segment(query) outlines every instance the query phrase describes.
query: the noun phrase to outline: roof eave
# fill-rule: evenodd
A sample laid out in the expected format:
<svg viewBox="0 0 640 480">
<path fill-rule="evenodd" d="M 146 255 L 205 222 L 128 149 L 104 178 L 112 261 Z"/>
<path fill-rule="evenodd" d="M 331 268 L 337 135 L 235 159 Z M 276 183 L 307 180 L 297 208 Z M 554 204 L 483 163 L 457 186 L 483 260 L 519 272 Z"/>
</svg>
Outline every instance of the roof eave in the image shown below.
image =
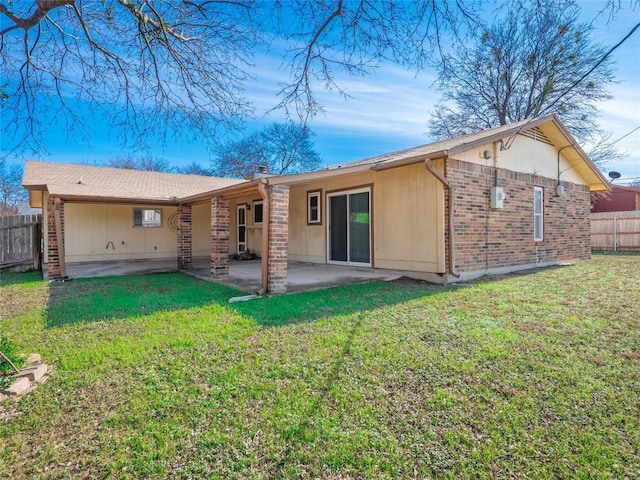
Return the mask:
<svg viewBox="0 0 640 480">
<path fill-rule="evenodd" d="M 441 150 L 436 152 L 426 153 L 416 155 L 406 158 L 383 163 L 373 166 L 372 170 L 378 171 L 390 169 L 423 162 L 427 159 L 431 159 L 446 158 L 450 154 L 448 150 Z"/>
<path fill-rule="evenodd" d="M 258 184 L 263 182 L 264 178 L 259 178 L 259 179 L 247 181 L 224 187 L 181 198 L 179 199 L 179 203 L 184 204 L 194 203 L 206 200 L 213 197 L 220 196 L 224 197 L 228 195 L 232 195 L 234 196 L 246 190 L 248 193 L 253 190 L 257 189 Z"/>
<path fill-rule="evenodd" d="M 455 155 L 481 146 L 486 144 L 495 142 L 511 136 L 516 135 L 523 131 L 531 129 L 548 122 L 549 120 L 557 118 L 554 115 L 546 115 L 532 119 L 524 125 L 520 125 L 497 133 L 480 138 L 471 142 L 461 144 L 451 148 L 448 151 L 449 155 Z"/>
<path fill-rule="evenodd" d="M 289 175 L 285 175 L 274 177 L 266 177 L 266 183 L 273 185 L 281 185 L 279 184 L 292 185 L 305 183 L 316 180 L 366 171 L 372 169 L 373 165 L 368 163 L 349 167 L 339 167 L 312 172 Z"/>
<path fill-rule="evenodd" d="M 100 203 L 115 204 L 136 204 L 155 205 L 178 206 L 179 202 L 177 198 L 153 198 L 131 197 L 102 196 L 88 195 L 59 194 L 54 192 L 49 195 L 52 198 L 59 198 L 65 201 L 72 202 Z"/>
<path fill-rule="evenodd" d="M 594 183 L 589 183 L 590 191 L 595 192 L 609 191 L 610 189 L 609 182 L 604 175 L 581 147 L 575 139 L 558 118 L 557 116 L 553 115 L 553 124 L 567 139 L 586 164 L 601 182 L 601 185 Z"/>
</svg>

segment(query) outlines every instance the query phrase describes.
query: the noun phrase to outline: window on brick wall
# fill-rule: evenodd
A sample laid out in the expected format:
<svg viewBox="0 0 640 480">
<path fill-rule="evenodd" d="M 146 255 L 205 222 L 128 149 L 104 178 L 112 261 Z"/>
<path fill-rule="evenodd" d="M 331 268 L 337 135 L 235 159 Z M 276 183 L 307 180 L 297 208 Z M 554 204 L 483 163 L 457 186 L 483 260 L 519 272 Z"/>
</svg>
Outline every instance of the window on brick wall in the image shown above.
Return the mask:
<svg viewBox="0 0 640 480">
<path fill-rule="evenodd" d="M 133 227 L 162 227 L 162 209 L 151 209 L 133 208 Z"/>
<path fill-rule="evenodd" d="M 534 187 L 534 241 L 543 241 L 543 189 L 540 187 Z"/>
</svg>

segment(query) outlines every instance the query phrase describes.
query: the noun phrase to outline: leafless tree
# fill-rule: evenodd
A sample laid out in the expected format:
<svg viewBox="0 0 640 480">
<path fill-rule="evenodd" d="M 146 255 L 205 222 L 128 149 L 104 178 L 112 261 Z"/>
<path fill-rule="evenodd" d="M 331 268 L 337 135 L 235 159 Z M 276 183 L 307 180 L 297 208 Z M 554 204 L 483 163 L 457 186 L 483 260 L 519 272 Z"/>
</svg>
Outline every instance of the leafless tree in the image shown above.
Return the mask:
<svg viewBox="0 0 640 480">
<path fill-rule="evenodd" d="M 289 78 L 274 95 L 274 108 L 283 108 L 292 118 L 305 120 L 323 110 L 315 93 L 322 88 L 346 94 L 337 78 L 344 74 L 356 76 L 372 73 L 381 62 L 392 61 L 417 70 L 448 52 L 450 39 L 459 40 L 482 26 L 477 10 L 482 3 L 477 0 L 361 0 L 229 0 L 0 0 L 0 98 L 2 102 L 4 151 L 46 150 L 45 129 L 52 124 L 63 124 L 72 135 L 90 135 L 90 124 L 105 122 L 124 144 L 144 150 L 151 134 L 206 142 L 254 113 L 242 90 L 253 73 L 253 53 L 271 48 L 284 52 L 281 67 Z M 536 15 L 543 15 L 548 2 L 517 0 L 533 7 Z M 614 0 L 603 10 L 619 15 L 619 0 Z"/>
<path fill-rule="evenodd" d="M 70 129 L 97 121 L 108 121 L 124 141 L 133 141 L 142 148 L 149 132 L 177 135 L 209 135 L 221 126 L 230 126 L 250 110 L 240 93 L 242 84 L 247 78 L 246 68 L 250 60 L 250 51 L 257 42 L 260 30 L 253 21 L 250 0 L 222 1 L 35 0 L 0 4 L 0 53 L 2 61 L 3 122 L 15 139 L 14 147 L 43 149 L 42 131 L 52 122 L 66 120 Z"/>
<path fill-rule="evenodd" d="M 583 81 L 578 82 L 605 54 L 606 48 L 597 44 L 590 38 L 590 26 L 577 22 L 578 10 L 575 2 L 540 1 L 526 8 L 521 4 L 506 11 L 503 18 L 487 28 L 474 44 L 460 42 L 451 54 L 446 55 L 439 68 L 439 86 L 446 101 L 436 106 L 429 124 L 430 134 L 439 139 L 501 125 L 552 112 L 556 112 L 573 134 L 581 140 L 592 140 L 597 127 L 596 119 L 597 103 L 609 98 L 607 87 L 613 80 L 610 62 L 606 60 Z M 542 2 L 546 8 L 540 8 Z"/>
<path fill-rule="evenodd" d="M 157 157 L 148 154 L 143 156 L 127 155 L 117 156 L 106 160 L 103 165 L 108 167 L 147 171 L 152 171 L 168 173 L 176 171 L 176 168 L 167 160 L 163 158 Z"/>
<path fill-rule="evenodd" d="M 193 175 L 206 176 L 210 176 L 212 172 L 197 162 L 193 161 L 190 164 L 183 166 L 177 168 L 177 173 Z"/>
<path fill-rule="evenodd" d="M 6 160 L 0 158 L 0 216 L 7 214 L 16 214 L 15 208 L 18 202 L 27 200 L 28 196 L 27 191 L 22 187 L 23 167 L 17 164 L 7 165 Z"/>
<path fill-rule="evenodd" d="M 473 0 L 452 2 L 388 0 L 294 0 L 275 2 L 268 0 L 28 0 L 0 3 L 0 82 L 2 98 L 5 150 L 46 150 L 43 132 L 49 124 L 63 122 L 70 132 L 89 134 L 88 126 L 93 122 L 107 122 L 123 142 L 143 149 L 150 133 L 179 136 L 206 141 L 252 112 L 241 90 L 251 74 L 253 52 L 274 45 L 285 50 L 282 66 L 291 74 L 278 99 L 274 91 L 274 105 L 304 120 L 322 110 L 313 93 L 319 88 L 333 88 L 344 94 L 335 78 L 340 71 L 359 76 L 374 71 L 379 62 L 387 59 L 420 69 L 432 55 L 445 31 L 462 30 L 463 21 L 473 20 Z"/>
<path fill-rule="evenodd" d="M 231 141 L 219 148 L 217 157 L 212 163 L 212 173 L 217 176 L 241 178 L 249 178 L 263 167 L 270 173 L 279 175 L 304 172 L 319 168 L 321 164 L 321 158 L 314 148 L 312 137 L 312 133 L 307 127 L 292 123 L 273 123 L 261 131 L 250 134 L 237 141 Z"/>
</svg>

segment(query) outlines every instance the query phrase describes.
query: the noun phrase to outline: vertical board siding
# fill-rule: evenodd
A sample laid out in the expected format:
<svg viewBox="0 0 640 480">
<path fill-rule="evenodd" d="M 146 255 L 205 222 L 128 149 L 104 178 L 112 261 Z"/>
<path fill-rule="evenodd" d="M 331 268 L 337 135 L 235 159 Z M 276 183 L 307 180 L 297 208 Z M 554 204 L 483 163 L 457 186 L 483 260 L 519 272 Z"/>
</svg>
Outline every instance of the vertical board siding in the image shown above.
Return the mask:
<svg viewBox="0 0 640 480">
<path fill-rule="evenodd" d="M 0 269 L 4 269 L 22 267 L 22 269 L 38 269 L 40 262 L 40 253 L 41 249 L 40 242 L 40 230 L 42 219 L 42 214 L 33 214 L 29 215 L 21 215 L 4 217 L 0 217 Z"/>
<path fill-rule="evenodd" d="M 626 211 L 624 212 L 604 212 L 591 214 L 591 246 L 593 250 L 601 250 L 626 251 L 640 250 L 640 211 Z"/>
</svg>

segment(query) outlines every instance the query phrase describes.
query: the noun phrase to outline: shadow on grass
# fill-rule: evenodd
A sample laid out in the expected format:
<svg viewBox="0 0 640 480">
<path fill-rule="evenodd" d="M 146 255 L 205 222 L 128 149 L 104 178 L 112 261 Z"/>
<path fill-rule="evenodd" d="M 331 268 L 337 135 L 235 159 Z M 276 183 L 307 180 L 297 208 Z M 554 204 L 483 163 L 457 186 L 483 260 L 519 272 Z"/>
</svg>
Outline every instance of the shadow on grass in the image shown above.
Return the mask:
<svg viewBox="0 0 640 480">
<path fill-rule="evenodd" d="M 119 319 L 156 313 L 162 311 L 184 309 L 213 304 L 227 305 L 229 298 L 242 294 L 241 292 L 222 285 L 202 281 L 180 273 L 165 273 L 161 274 L 133 275 L 101 278 L 80 279 L 67 282 L 54 282 L 50 284 L 46 322 L 47 328 L 82 322 Z"/>
<path fill-rule="evenodd" d="M 83 322 L 119 319 L 214 304 L 223 305 L 231 311 L 249 317 L 264 327 L 273 327 L 293 323 L 314 321 L 319 318 L 356 313 L 441 292 L 444 287 L 418 282 L 377 282 L 329 288 L 325 290 L 262 298 L 246 302 L 228 303 L 229 299 L 244 293 L 225 286 L 196 279 L 180 273 L 164 273 L 75 280 L 68 282 L 54 282 L 50 284 L 46 324 L 48 328 Z"/>
<path fill-rule="evenodd" d="M 439 293 L 450 287 L 446 287 L 420 282 L 397 282 L 375 282 L 334 287 L 323 290 L 271 297 L 267 297 L 245 302 L 234 303 L 229 306 L 240 313 L 256 320 L 258 324 L 267 327 L 274 327 L 292 323 L 307 322 L 326 317 L 356 313 Z"/>
<path fill-rule="evenodd" d="M 31 271 L 29 272 L 0 272 L 0 287 L 29 283 L 42 281 L 42 274 L 38 271 Z"/>
<path fill-rule="evenodd" d="M 613 256 L 640 256 L 640 250 L 592 250 L 592 255 L 599 255 L 606 256 L 604 255 Z"/>
</svg>

